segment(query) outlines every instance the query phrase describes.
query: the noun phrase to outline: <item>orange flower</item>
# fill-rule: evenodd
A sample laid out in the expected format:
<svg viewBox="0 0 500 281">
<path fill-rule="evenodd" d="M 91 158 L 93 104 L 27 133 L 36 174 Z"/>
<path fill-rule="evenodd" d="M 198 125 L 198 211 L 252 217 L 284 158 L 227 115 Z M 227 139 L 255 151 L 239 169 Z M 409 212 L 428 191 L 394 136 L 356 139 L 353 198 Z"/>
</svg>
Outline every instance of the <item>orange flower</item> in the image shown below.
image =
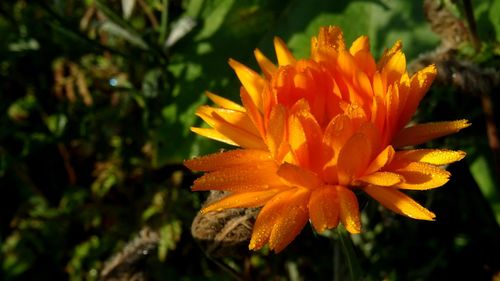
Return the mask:
<svg viewBox="0 0 500 281">
<path fill-rule="evenodd" d="M 454 133 L 470 125 L 464 120 L 419 124 L 405 128 L 436 75 L 436 67 L 431 65 L 410 76 L 406 71 L 406 61 L 399 41 L 385 53 L 377 64 L 370 52 L 368 38 L 364 36 L 358 38 L 348 50 L 345 46 L 342 31 L 337 27 L 323 27 L 317 37 L 312 38 L 310 60 L 297 60 L 278 37 L 274 41 L 278 65 L 274 64 L 259 51 L 255 49 L 255 56 L 264 76 L 262 76 L 233 59 L 229 62 L 242 84 L 240 92 L 242 106 L 212 93 L 206 94 L 218 107 L 201 106 L 196 113 L 212 128 L 191 128 L 195 133 L 241 148 L 185 161 L 185 165 L 193 170 L 207 172 L 194 183 L 193 190 L 227 190 L 231 194 L 205 208 L 201 212 L 217 211 L 229 208 L 262 207 L 255 223 L 249 249 L 259 249 L 266 244 L 278 253 L 298 235 L 309 219 L 317 232 L 336 227 L 341 222 L 350 233 L 361 232 L 359 206 L 353 190 L 360 189 L 392 211 L 417 219 L 433 220 L 436 216 L 398 189 L 425 190 L 442 186 L 448 181 L 450 173 L 439 167 L 462 159 L 465 154 L 460 151 L 433 149 L 395 150 L 402 147 L 418 145 L 435 138 Z"/>
</svg>

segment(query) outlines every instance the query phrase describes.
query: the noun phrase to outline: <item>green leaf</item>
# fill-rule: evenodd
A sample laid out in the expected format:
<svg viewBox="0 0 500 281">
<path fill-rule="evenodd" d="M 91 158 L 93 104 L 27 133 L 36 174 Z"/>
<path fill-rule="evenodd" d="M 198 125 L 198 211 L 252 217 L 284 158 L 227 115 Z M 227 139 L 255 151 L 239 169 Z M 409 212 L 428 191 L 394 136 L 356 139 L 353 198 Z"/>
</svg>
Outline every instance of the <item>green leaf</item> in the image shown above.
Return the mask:
<svg viewBox="0 0 500 281">
<path fill-rule="evenodd" d="M 234 3 L 234 0 L 228 0 L 224 1 L 207 1 L 202 14 L 204 21 L 201 31 L 196 35 L 196 40 L 200 40 L 205 39 L 212 36 L 222 25 L 226 17 Z"/>
<path fill-rule="evenodd" d="M 474 178 L 482 192 L 487 201 L 489 202 L 495 216 L 497 222 L 500 226 L 500 192 L 498 188 L 498 184 L 496 182 L 495 175 L 492 164 L 487 155 L 483 154 L 478 154 L 472 161 L 469 166 L 469 168 Z"/>
<path fill-rule="evenodd" d="M 67 117 L 63 114 L 55 114 L 48 116 L 45 120 L 45 122 L 50 132 L 54 134 L 54 135 L 58 137 L 62 135 L 65 129 L 68 122 L 68 121 Z"/>
<path fill-rule="evenodd" d="M 130 32 L 130 31 L 110 21 L 106 21 L 100 26 L 101 30 L 105 31 L 111 34 L 123 39 L 140 48 L 144 50 L 148 50 L 148 46 L 144 40 L 134 32 Z"/>
<path fill-rule="evenodd" d="M 160 232 L 160 239 L 158 252 L 159 260 L 164 261 L 168 253 L 168 251 L 176 249 L 177 243 L 180 239 L 182 231 L 181 224 L 180 220 L 175 220 L 168 223 L 161 227 Z"/>
<path fill-rule="evenodd" d="M 149 47 L 146 43 L 141 37 L 139 33 L 125 20 L 121 17 L 105 4 L 104 4 L 102 0 L 95 0 L 96 7 L 105 14 L 108 19 L 101 27 L 101 29 L 105 30 L 116 36 L 120 37 L 139 47 L 143 49 L 149 49 Z"/>
</svg>

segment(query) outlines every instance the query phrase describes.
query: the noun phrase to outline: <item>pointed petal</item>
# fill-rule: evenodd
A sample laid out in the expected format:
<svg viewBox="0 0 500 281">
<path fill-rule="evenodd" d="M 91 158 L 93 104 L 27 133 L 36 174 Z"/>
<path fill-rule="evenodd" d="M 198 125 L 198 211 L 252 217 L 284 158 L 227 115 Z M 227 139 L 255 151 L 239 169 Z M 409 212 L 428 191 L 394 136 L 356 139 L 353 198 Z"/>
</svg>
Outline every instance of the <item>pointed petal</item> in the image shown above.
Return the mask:
<svg viewBox="0 0 500 281">
<path fill-rule="evenodd" d="M 470 126 L 467 120 L 464 119 L 460 120 L 452 121 L 436 122 L 420 124 L 405 128 L 397 135 L 393 141 L 393 145 L 396 147 L 400 147 L 416 145 L 421 144 L 433 139 L 441 137 L 446 135 L 455 133 L 466 127 Z"/>
<path fill-rule="evenodd" d="M 327 162 L 331 159 L 335 160 L 335 164 L 337 162 L 336 160 L 341 149 L 344 145 L 354 133 L 354 129 L 350 118 L 343 114 L 334 117 L 327 126 L 324 132 L 322 143 L 323 143 L 323 150 L 325 162 Z"/>
<path fill-rule="evenodd" d="M 390 145 L 389 145 L 381 152 L 374 158 L 368 167 L 365 171 L 365 174 L 370 174 L 380 170 L 382 168 L 386 165 L 386 164 L 391 162 L 396 152 L 395 152 L 394 148 Z"/>
<path fill-rule="evenodd" d="M 338 172 L 339 183 L 342 185 L 348 186 L 356 177 L 360 176 L 365 170 L 371 159 L 371 146 L 365 135 L 357 133 L 350 138 L 346 143 L 339 153 L 338 162 L 337 166 Z"/>
<path fill-rule="evenodd" d="M 348 232 L 355 234 L 361 232 L 361 222 L 358 202 L 356 197 L 354 193 L 349 189 L 343 186 L 336 186 L 339 199 L 340 207 L 340 220 Z"/>
<path fill-rule="evenodd" d="M 252 208 L 259 207 L 265 204 L 274 196 L 278 193 L 278 189 L 267 190 L 250 192 L 245 192 L 232 194 L 225 197 L 211 204 L 204 208 L 199 212 L 206 213 L 214 211 L 221 211 L 225 209 L 234 208 Z"/>
<path fill-rule="evenodd" d="M 320 28 L 317 41 L 319 46 L 317 47 L 326 49 L 330 48 L 336 51 L 345 50 L 344 35 L 339 27 L 335 26 L 328 26 L 326 27 L 322 27 Z"/>
<path fill-rule="evenodd" d="M 244 88 L 240 88 L 240 96 L 243 104 L 247 111 L 247 115 L 252 123 L 252 127 L 257 129 L 254 131 L 252 133 L 261 137 L 264 137 L 265 133 L 264 122 L 261 114 L 248 93 Z"/>
<path fill-rule="evenodd" d="M 364 73 L 370 77 L 375 73 L 376 69 L 376 64 L 374 60 L 373 56 L 370 51 L 370 47 L 369 40 L 367 36 L 360 36 L 353 42 L 349 50 L 353 57 L 359 69 L 361 69 Z"/>
<path fill-rule="evenodd" d="M 221 117 L 225 121 L 230 124 L 234 126 L 242 129 L 254 135 L 258 135 L 259 133 L 252 121 L 246 112 L 237 111 L 229 109 L 221 108 L 216 108 L 208 106 L 200 106 L 196 112 L 198 116 L 203 115 L 208 116 L 206 117 L 217 115 Z"/>
<path fill-rule="evenodd" d="M 380 70 L 382 70 L 390 59 L 391 59 L 391 57 L 402 49 L 402 44 L 400 40 L 399 40 L 395 42 L 395 44 L 390 48 L 392 49 L 386 49 L 383 54 L 381 58 L 378 63 L 377 68 Z"/>
<path fill-rule="evenodd" d="M 401 77 L 406 71 L 406 59 L 404 53 L 400 50 L 398 50 L 389 57 L 384 66 L 382 70 L 385 74 L 387 78 L 387 82 L 389 85 L 395 83 L 393 82 L 399 81 Z"/>
<path fill-rule="evenodd" d="M 337 184 L 338 182 L 338 176 L 337 163 L 336 159 L 331 158 L 324 166 L 322 175 L 325 183 L 332 184 Z"/>
<path fill-rule="evenodd" d="M 444 165 L 459 161 L 465 157 L 466 153 L 462 151 L 457 151 L 442 149 L 416 149 L 418 150 L 399 151 L 395 154 L 397 158 L 405 159 L 409 161 L 420 162 L 437 165 Z"/>
<path fill-rule="evenodd" d="M 190 169 L 196 171 L 203 171 L 205 172 L 219 170 L 241 165 L 247 165 L 250 163 L 255 164 L 263 162 L 271 162 L 272 160 L 271 155 L 267 151 L 247 149 L 237 149 L 234 150 L 218 153 L 211 154 L 206 156 L 184 161 L 184 165 Z"/>
<path fill-rule="evenodd" d="M 300 120 L 296 115 L 291 115 L 288 120 L 288 131 L 289 139 L 288 141 L 293 152 L 300 166 L 308 167 L 309 163 L 309 156 L 307 144 L 307 138 L 304 129 Z"/>
<path fill-rule="evenodd" d="M 419 162 L 412 162 L 401 159 L 395 159 L 384 169 L 386 170 L 398 174 L 404 177 L 404 181 L 396 186 L 398 188 L 404 189 L 423 190 L 435 188 L 442 186 L 449 180 L 450 174 L 449 172 L 433 165 Z"/>
<path fill-rule="evenodd" d="M 202 136 L 231 145 L 235 146 L 239 146 L 237 143 L 227 137 L 216 130 L 211 128 L 207 128 L 191 127 L 190 130 L 195 133 Z"/>
<path fill-rule="evenodd" d="M 327 229 L 333 228 L 338 226 L 339 220 L 339 202 L 336 187 L 332 186 L 324 186 L 324 187 L 314 190 L 311 195 L 308 206 L 309 210 L 309 215 L 311 219 L 311 222 L 316 231 L 320 233 Z"/>
<path fill-rule="evenodd" d="M 206 114 L 202 111 L 198 111 L 197 115 L 201 118 L 208 124 L 223 135 L 230 139 L 237 144 L 242 147 L 247 148 L 251 148 L 265 150 L 267 149 L 262 139 L 256 135 L 244 129 L 227 122 L 220 116 L 214 112 L 210 115 Z"/>
<path fill-rule="evenodd" d="M 277 194 L 271 199 L 266 203 L 259 213 L 254 225 L 251 239 L 249 245 L 249 249 L 253 250 L 257 250 L 261 248 L 268 243 L 271 232 L 274 227 L 277 220 L 282 214 L 289 205 L 290 201 L 289 199 L 291 195 L 295 193 L 296 189 L 290 189 Z"/>
<path fill-rule="evenodd" d="M 379 130 L 375 127 L 373 123 L 369 122 L 363 122 L 359 128 L 358 127 L 357 133 L 364 135 L 367 140 L 368 140 L 372 154 L 370 154 L 370 159 L 372 159 L 373 152 L 374 153 L 376 153 L 380 151 L 380 147 L 381 143 L 380 142 L 381 136 Z"/>
<path fill-rule="evenodd" d="M 400 175 L 395 173 L 389 172 L 376 172 L 362 177 L 358 179 L 358 180 L 369 184 L 381 186 L 393 186 L 402 182 L 405 179 Z"/>
<path fill-rule="evenodd" d="M 251 97 L 255 105 L 260 109 L 262 108 L 262 102 L 261 93 L 265 84 L 265 80 L 258 74 L 249 68 L 235 60 L 231 59 L 230 58 L 229 63 L 237 75 L 240 81 Z"/>
<path fill-rule="evenodd" d="M 286 163 L 280 165 L 277 172 L 278 175 L 292 186 L 298 186 L 307 188 L 311 189 L 319 187 L 322 183 L 320 178 L 314 173 L 308 170 L 302 168 L 298 166 Z"/>
<path fill-rule="evenodd" d="M 276 72 L 277 68 L 259 49 L 255 49 L 254 52 L 255 57 L 261 69 L 264 73 L 267 78 L 269 78 Z"/>
<path fill-rule="evenodd" d="M 206 92 L 207 97 L 213 102 L 217 105 L 223 108 L 227 109 L 231 109 L 236 111 L 245 112 L 245 108 L 238 104 L 223 97 L 217 95 L 210 92 Z"/>
<path fill-rule="evenodd" d="M 269 238 L 269 248 L 277 253 L 281 251 L 292 241 L 293 241 L 303 228 L 309 219 L 307 205 L 310 195 L 310 191 L 303 188 L 298 188 L 290 197 L 286 209 L 276 221 Z"/>
<path fill-rule="evenodd" d="M 280 186 L 284 184 L 276 173 L 277 169 L 276 164 L 272 162 L 261 162 L 260 164 L 254 165 L 237 166 L 216 171 L 204 174 L 203 176 L 194 181 L 194 184 L 192 188 L 193 191 L 208 190 L 224 190 L 249 189 L 253 187 L 261 187 Z"/>
<path fill-rule="evenodd" d="M 277 161 L 281 161 L 284 155 L 278 155 L 280 149 L 279 149 L 283 142 L 285 135 L 285 121 L 286 123 L 285 109 L 283 106 L 278 104 L 272 108 L 269 119 L 268 124 L 266 138 L 266 143 L 271 153 Z"/>
<path fill-rule="evenodd" d="M 403 193 L 395 189 L 388 187 L 366 186 L 366 187 L 361 188 L 373 198 L 379 202 L 385 207 L 399 214 L 407 216 L 411 218 L 423 220 L 433 221 L 436 215 L 425 208 Z"/>
<path fill-rule="evenodd" d="M 356 53 L 364 51 L 370 51 L 370 47 L 369 40 L 367 36 L 360 36 L 353 42 L 349 50 L 350 53 L 354 56 Z"/>
<path fill-rule="evenodd" d="M 277 58 L 279 66 L 282 66 L 294 64 L 296 61 L 293 55 L 289 50 L 283 40 L 275 36 L 274 41 L 274 45 Z"/>
<path fill-rule="evenodd" d="M 321 148 L 322 134 L 322 130 L 314 117 L 310 111 L 305 109 L 299 109 L 289 117 L 289 142 L 293 151 L 298 157 L 301 166 L 311 169 L 313 171 L 318 172 L 322 167 L 322 152 Z"/>
<path fill-rule="evenodd" d="M 398 130 L 402 128 L 409 122 L 416 110 L 420 102 L 427 92 L 437 74 L 437 69 L 435 65 L 430 65 L 416 73 L 411 77 L 410 82 L 409 89 L 405 96 L 401 98 L 406 100 L 401 112 L 401 115 L 398 119 L 398 124 L 397 128 Z"/>
</svg>

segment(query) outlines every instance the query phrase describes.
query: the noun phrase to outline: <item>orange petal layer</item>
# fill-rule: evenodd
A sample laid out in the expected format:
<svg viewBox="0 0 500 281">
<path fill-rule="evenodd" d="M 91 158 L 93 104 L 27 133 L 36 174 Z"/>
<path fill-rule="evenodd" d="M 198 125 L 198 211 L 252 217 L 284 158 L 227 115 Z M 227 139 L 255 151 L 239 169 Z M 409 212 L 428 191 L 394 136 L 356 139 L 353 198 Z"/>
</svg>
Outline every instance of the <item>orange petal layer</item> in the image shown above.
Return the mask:
<svg viewBox="0 0 500 281">
<path fill-rule="evenodd" d="M 304 187 L 309 189 L 313 189 L 318 187 L 321 183 L 321 179 L 314 173 L 308 170 L 302 168 L 298 166 L 287 163 L 283 163 L 278 169 L 277 174 L 283 179 L 291 186 L 297 186 Z"/>
<path fill-rule="evenodd" d="M 283 250 L 289 243 L 293 241 L 303 228 L 309 219 L 307 204 L 311 193 L 307 189 L 299 188 L 289 198 L 290 203 L 286 208 L 286 209 L 276 221 L 269 238 L 269 248 L 277 253 Z"/>
<path fill-rule="evenodd" d="M 338 177 L 340 185 L 348 186 L 356 177 L 361 176 L 361 174 L 366 168 L 369 163 L 372 151 L 371 150 L 371 146 L 365 135 L 361 134 L 355 134 L 348 140 L 340 152 L 339 155 L 337 167 L 338 171 Z"/>
<path fill-rule="evenodd" d="M 358 179 L 358 180 L 369 184 L 381 186 L 393 186 L 402 182 L 404 178 L 400 175 L 395 173 L 387 172 L 376 172 L 362 177 Z"/>
<path fill-rule="evenodd" d="M 250 208 L 259 207 L 263 205 L 267 202 L 274 196 L 278 193 L 278 190 L 274 189 L 273 190 L 269 190 L 250 192 L 237 193 L 229 195 L 225 197 L 220 200 L 215 202 L 204 208 L 199 212 L 204 213 L 215 211 L 220 211 L 225 209 L 234 208 Z"/>
<path fill-rule="evenodd" d="M 280 38 L 276 37 L 274 39 L 274 44 L 276 55 L 278 62 L 279 66 L 283 66 L 290 65 L 294 64 L 296 60 L 295 59 L 293 55 L 289 50 L 284 42 Z"/>
<path fill-rule="evenodd" d="M 385 207 L 399 214 L 405 215 L 411 218 L 423 220 L 434 220 L 435 214 L 426 209 L 409 197 L 403 193 L 399 191 L 389 187 L 367 186 L 362 188 L 363 190 L 380 203 Z"/>
<path fill-rule="evenodd" d="M 252 165 L 238 166 L 207 173 L 195 181 L 192 189 L 193 191 L 208 190 L 235 190 L 250 189 L 254 187 L 261 187 L 280 186 L 282 185 L 282 181 L 276 173 L 277 169 L 275 163 L 264 163 L 264 162 L 258 165 Z"/>
<path fill-rule="evenodd" d="M 416 149 L 418 150 L 398 151 L 396 154 L 396 158 L 410 160 L 408 161 L 421 162 L 437 165 L 444 165 L 452 163 L 460 160 L 464 158 L 466 154 L 462 151 L 457 151 L 442 149 Z"/>
<path fill-rule="evenodd" d="M 243 86 L 248 92 L 255 104 L 259 109 L 262 108 L 262 104 L 261 93 L 265 84 L 265 80 L 258 74 L 246 66 L 233 59 L 230 59 L 229 62 L 230 65 L 236 73 Z"/>
<path fill-rule="evenodd" d="M 339 220 L 339 201 L 337 193 L 337 190 L 335 186 L 324 186 L 324 187 L 314 190 L 311 195 L 308 206 L 309 210 L 309 215 L 311 219 L 311 222 L 316 231 L 320 233 L 326 230 L 333 228 L 338 226 Z"/>
<path fill-rule="evenodd" d="M 340 220 L 348 232 L 355 234 L 361 232 L 361 224 L 360 213 L 357 199 L 354 193 L 349 189 L 343 186 L 338 185 L 336 187 L 340 205 Z"/>
<path fill-rule="evenodd" d="M 449 179 L 450 174 L 449 172 L 438 167 L 430 164 L 419 162 L 412 162 L 400 160 L 395 160 L 386 167 L 387 170 L 400 175 L 404 177 L 404 181 L 396 186 L 396 188 L 418 190 L 425 190 L 439 187 L 445 184 Z"/>
<path fill-rule="evenodd" d="M 206 156 L 200 157 L 193 159 L 184 161 L 184 165 L 190 169 L 196 171 L 202 171 L 206 172 L 229 168 L 240 165 L 256 164 L 262 162 L 268 162 L 272 161 L 271 155 L 268 152 L 260 150 L 244 149 L 238 149 L 234 150 L 218 153 L 211 154 Z"/>
<path fill-rule="evenodd" d="M 246 111 L 245 108 L 238 104 L 232 101 L 225 98 L 209 92 L 206 92 L 207 97 L 211 100 L 217 105 L 223 108 L 230 109 L 238 111 L 244 112 Z"/>
<path fill-rule="evenodd" d="M 216 130 L 211 128 L 207 128 L 191 127 L 190 130 L 195 133 L 202 136 L 231 145 L 235 146 L 239 146 L 238 144 L 221 133 Z"/>
<path fill-rule="evenodd" d="M 274 230 L 278 223 L 292 205 L 303 202 L 295 202 L 294 199 L 305 200 L 305 194 L 302 192 L 306 189 L 298 188 L 287 190 L 277 194 L 267 203 L 266 203 L 259 213 L 254 225 L 252 235 L 249 246 L 249 249 L 256 250 L 261 248 L 270 241 L 270 237 L 273 231 L 275 232 L 280 230 Z M 285 240 L 278 241 L 277 232 L 273 241 L 274 247 L 281 243 Z M 300 224 L 305 223 L 300 220 Z M 294 235 L 290 241 L 295 237 Z M 307 202 L 303 203 L 307 205 Z"/>
<path fill-rule="evenodd" d="M 421 144 L 433 139 L 441 137 L 446 135 L 455 133 L 464 128 L 470 126 L 467 120 L 463 119 L 463 120 L 452 121 L 438 122 L 419 124 L 409 127 L 403 129 L 393 141 L 393 146 L 398 147 L 411 146 Z"/>
</svg>

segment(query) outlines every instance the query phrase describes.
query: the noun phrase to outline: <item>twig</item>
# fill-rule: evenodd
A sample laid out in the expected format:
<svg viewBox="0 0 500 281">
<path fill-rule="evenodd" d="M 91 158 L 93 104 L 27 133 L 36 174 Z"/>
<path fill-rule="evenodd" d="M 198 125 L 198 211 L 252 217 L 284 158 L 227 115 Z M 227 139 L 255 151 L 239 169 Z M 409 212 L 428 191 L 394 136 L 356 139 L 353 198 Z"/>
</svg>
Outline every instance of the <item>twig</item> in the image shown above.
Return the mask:
<svg viewBox="0 0 500 281">
<path fill-rule="evenodd" d="M 463 0 L 464 9 L 466 18 L 468 24 L 468 28 L 470 39 L 477 53 L 478 52 L 479 52 L 481 48 L 481 43 L 479 37 L 477 33 L 476 21 L 474 16 L 472 4 L 470 0 Z"/>
<path fill-rule="evenodd" d="M 140 280 L 144 280 L 144 274 L 137 267 L 138 263 L 148 257 L 150 253 L 156 250 L 158 246 L 160 238 L 159 233 L 146 227 L 140 231 L 139 235 L 127 243 L 123 249 L 111 258 L 106 261 L 101 272 L 100 277 L 100 281 L 121 280 L 129 280 L 123 277 L 133 277 Z"/>
<path fill-rule="evenodd" d="M 138 0 L 138 2 L 141 7 L 151 23 L 154 29 L 157 29 L 159 25 L 158 21 L 155 16 L 151 11 L 149 6 L 142 0 Z"/>
</svg>

